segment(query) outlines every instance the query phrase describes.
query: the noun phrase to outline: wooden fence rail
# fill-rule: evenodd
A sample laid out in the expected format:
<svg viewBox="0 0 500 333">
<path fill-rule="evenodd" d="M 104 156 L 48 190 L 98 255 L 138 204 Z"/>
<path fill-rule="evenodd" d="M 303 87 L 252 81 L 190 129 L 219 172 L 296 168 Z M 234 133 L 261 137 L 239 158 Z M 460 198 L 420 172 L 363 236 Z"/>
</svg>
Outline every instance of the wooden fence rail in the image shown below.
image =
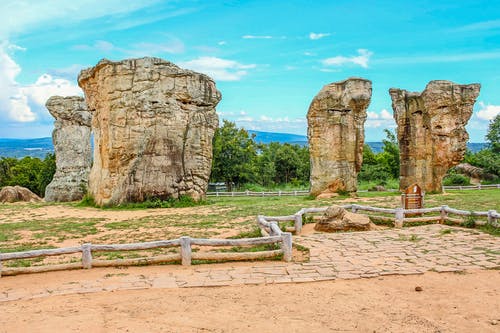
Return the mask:
<svg viewBox="0 0 500 333">
<path fill-rule="evenodd" d="M 355 204 L 350 204 L 346 205 L 342 205 L 343 208 L 348 209 L 355 213 L 361 211 L 389 214 L 393 215 L 392 217 L 388 216 L 371 216 L 389 222 L 393 222 L 396 227 L 402 227 L 404 223 L 430 222 L 437 221 L 441 223 L 447 221 L 458 224 L 464 221 L 451 217 L 447 214 L 451 214 L 468 217 L 469 216 L 486 217 L 488 221 L 475 221 L 475 225 L 482 225 L 489 224 L 495 227 L 499 228 L 498 218 L 500 220 L 500 215 L 496 210 L 480 211 L 468 211 L 455 209 L 444 205 L 439 207 L 416 209 L 409 209 L 397 208 L 393 209 L 359 205 Z M 328 207 L 322 207 L 318 208 L 303 208 L 294 214 L 286 216 L 266 216 L 258 215 L 257 222 L 264 232 L 269 232 L 270 227 L 274 224 L 274 228 L 279 229 L 278 222 L 294 222 L 294 227 L 287 227 L 287 231 L 293 232 L 297 234 L 301 232 L 303 224 L 304 215 L 308 214 L 323 213 Z M 440 213 L 436 216 L 407 217 L 418 214 L 426 214 L 428 213 Z"/>
<path fill-rule="evenodd" d="M 257 197 L 280 196 L 306 196 L 310 194 L 309 190 L 298 190 L 294 191 L 258 191 L 228 192 L 223 191 L 211 192 L 207 192 L 207 197 Z M 500 189 L 500 184 L 496 184 L 484 185 L 478 184 L 480 185 L 458 186 L 442 186 L 443 190 L 473 190 L 490 189 L 494 188 L 496 189 Z M 399 190 L 395 189 L 388 189 L 387 192 L 399 192 Z M 356 192 L 368 192 L 368 190 L 359 190 Z"/>
<path fill-rule="evenodd" d="M 139 243 L 117 244 L 108 244 L 102 245 L 86 243 L 80 246 L 55 249 L 48 249 L 6 253 L 0 253 L 0 276 L 12 275 L 60 270 L 101 267 L 137 265 L 163 263 L 181 261 L 182 265 L 191 265 L 192 260 L 251 260 L 275 257 L 282 253 L 284 261 L 292 261 L 292 238 L 290 232 L 282 232 L 276 233 L 277 224 L 273 229 L 276 235 L 266 237 L 233 239 L 209 239 L 182 237 L 178 239 Z M 2 262 L 7 260 L 22 259 L 71 254 L 82 253 L 81 262 L 18 268 L 2 267 Z M 161 255 L 152 257 L 106 260 L 93 259 L 92 253 L 106 251 L 135 251 L 159 248 L 180 247 L 180 253 Z M 239 252 L 235 253 L 225 252 L 192 252 L 192 246 L 251 246 L 265 244 L 280 244 L 281 249 L 255 252 Z"/>
</svg>

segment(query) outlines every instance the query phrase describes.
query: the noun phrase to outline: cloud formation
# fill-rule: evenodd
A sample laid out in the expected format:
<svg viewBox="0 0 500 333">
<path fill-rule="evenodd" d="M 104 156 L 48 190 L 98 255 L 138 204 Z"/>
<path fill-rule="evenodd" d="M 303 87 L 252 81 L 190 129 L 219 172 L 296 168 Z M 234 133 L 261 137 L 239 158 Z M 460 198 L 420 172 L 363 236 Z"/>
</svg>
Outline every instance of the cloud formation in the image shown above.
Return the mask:
<svg viewBox="0 0 500 333">
<path fill-rule="evenodd" d="M 267 35 L 243 35 L 242 38 L 245 39 L 273 39 L 273 36 Z"/>
<path fill-rule="evenodd" d="M 318 40 L 322 38 L 327 37 L 331 35 L 330 33 L 316 33 L 312 32 L 309 34 L 309 38 L 312 40 Z"/>
<path fill-rule="evenodd" d="M 236 61 L 214 57 L 200 57 L 193 60 L 179 63 L 180 66 L 185 68 L 204 73 L 210 76 L 215 80 L 226 81 L 239 81 L 243 77 L 248 74 L 248 69 L 252 69 L 257 66 L 254 64 L 242 64 Z"/>
<path fill-rule="evenodd" d="M 358 49 L 357 51 L 358 55 L 349 57 L 343 56 L 337 56 L 329 58 L 322 60 L 322 64 L 326 66 L 342 66 L 347 64 L 351 64 L 358 65 L 364 68 L 368 68 L 368 63 L 370 58 L 374 53 L 366 49 Z"/>
<path fill-rule="evenodd" d="M 483 102 L 479 102 L 479 105 L 481 109 L 477 111 L 476 115 L 478 119 L 488 121 L 493 120 L 499 113 L 500 115 L 500 105 L 493 105 L 489 104 L 487 105 Z"/>
<path fill-rule="evenodd" d="M 27 123 L 42 120 L 47 120 L 52 119 L 45 108 L 45 103 L 48 98 L 53 95 L 69 96 L 72 95 L 81 95 L 82 93 L 78 86 L 65 79 L 59 78 L 55 78 L 48 74 L 41 75 L 33 84 L 25 85 L 19 84 L 16 79 L 21 71 L 21 67 L 15 62 L 7 51 L 8 50 L 17 49 L 10 47 L 6 42 L 0 46 L 0 120 L 7 122 L 16 122 Z"/>
<path fill-rule="evenodd" d="M 367 119 L 365 123 L 365 127 L 368 128 L 392 128 L 396 127 L 396 124 L 392 114 L 386 109 L 382 109 L 380 113 L 377 113 L 372 111 L 368 111 L 367 114 Z"/>
</svg>

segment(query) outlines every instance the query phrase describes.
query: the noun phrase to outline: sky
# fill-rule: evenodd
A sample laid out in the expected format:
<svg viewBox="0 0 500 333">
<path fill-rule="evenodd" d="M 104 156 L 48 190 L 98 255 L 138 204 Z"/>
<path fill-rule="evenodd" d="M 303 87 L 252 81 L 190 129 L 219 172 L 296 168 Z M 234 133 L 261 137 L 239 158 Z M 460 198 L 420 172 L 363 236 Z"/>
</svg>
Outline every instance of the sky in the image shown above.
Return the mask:
<svg viewBox="0 0 500 333">
<path fill-rule="evenodd" d="M 449 80 L 460 84 L 480 83 L 482 88 L 467 128 L 471 142 L 483 142 L 490 120 L 500 112 L 500 2 L 488 0 L 354 1 L 284 1 L 202 0 L 166 1 L 154 0 L 134 1 L 112 0 L 1 0 L 0 8 L 0 137 L 23 138 L 47 137 L 51 135 L 54 120 L 43 105 L 51 95 L 83 95 L 76 78 L 81 69 L 93 66 L 102 58 L 117 60 L 147 56 L 159 57 L 173 62 L 182 67 L 205 73 L 213 77 L 223 97 L 217 108 L 220 120 L 227 119 L 246 129 L 306 135 L 307 129 L 306 114 L 311 101 L 324 85 L 355 76 L 372 80 L 373 92 L 365 128 L 366 141 L 381 141 L 385 136 L 382 129 L 395 127 L 388 89 L 392 87 L 421 92 L 429 81 L 438 79 Z"/>
</svg>

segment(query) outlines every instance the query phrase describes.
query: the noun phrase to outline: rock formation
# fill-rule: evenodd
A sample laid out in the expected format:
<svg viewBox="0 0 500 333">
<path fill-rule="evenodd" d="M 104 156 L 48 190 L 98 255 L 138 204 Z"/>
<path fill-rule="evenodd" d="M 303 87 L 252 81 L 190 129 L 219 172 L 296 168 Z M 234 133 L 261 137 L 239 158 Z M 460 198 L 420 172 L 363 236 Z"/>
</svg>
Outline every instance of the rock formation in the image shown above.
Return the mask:
<svg viewBox="0 0 500 333">
<path fill-rule="evenodd" d="M 365 215 L 354 213 L 346 211 L 342 206 L 333 205 L 328 207 L 321 219 L 315 225 L 314 229 L 318 231 L 328 232 L 347 231 L 359 231 L 376 230 L 379 228 L 370 221 L 369 217 Z"/>
<path fill-rule="evenodd" d="M 94 67 L 82 70 L 78 78 L 79 86 L 84 90 L 87 103 L 93 113 L 92 128 L 94 135 L 94 162 L 89 178 L 89 190 L 98 205 L 115 204 L 126 202 L 139 202 L 151 198 L 167 199 L 187 195 L 197 200 L 205 195 L 211 169 L 212 153 L 212 139 L 219 122 L 214 108 L 222 98 L 212 79 L 205 75 L 180 68 L 174 64 L 158 58 L 140 58 L 114 62 L 104 59 Z"/>
<path fill-rule="evenodd" d="M 20 202 L 18 201 L 25 202 L 29 202 L 34 203 L 43 201 L 42 199 L 28 189 L 24 187 L 18 186 L 4 186 L 0 191 L 0 203 L 7 203 Z"/>
<path fill-rule="evenodd" d="M 84 99 L 78 96 L 67 97 L 53 96 L 46 102 L 46 107 L 55 119 L 55 128 L 52 135 L 56 158 L 56 170 L 52 182 L 46 187 L 45 194 L 45 201 L 66 202 L 80 200 L 86 193 L 88 178 L 91 166 L 91 146 L 90 142 L 91 138 L 91 114 L 87 109 Z"/>
<path fill-rule="evenodd" d="M 311 104 L 307 115 L 308 123 L 308 136 L 311 165 L 311 194 L 315 196 L 342 191 L 355 192 L 357 188 L 357 175 L 361 168 L 364 139 L 364 123 L 366 119 L 366 110 L 370 102 L 372 89 L 370 80 L 359 78 L 350 78 L 344 81 L 328 84 L 316 95 Z"/>
<path fill-rule="evenodd" d="M 424 191 L 441 192 L 442 180 L 448 169 L 458 164 L 464 157 L 468 136 L 465 127 L 472 114 L 473 107 L 480 90 L 480 84 L 459 85 L 448 81 L 431 81 L 422 93 L 412 92 L 393 88 L 389 90 L 391 96 L 395 119 L 398 126 L 397 133 L 400 151 L 400 189 L 404 190 L 407 186 L 416 183 L 420 185 Z"/>
</svg>

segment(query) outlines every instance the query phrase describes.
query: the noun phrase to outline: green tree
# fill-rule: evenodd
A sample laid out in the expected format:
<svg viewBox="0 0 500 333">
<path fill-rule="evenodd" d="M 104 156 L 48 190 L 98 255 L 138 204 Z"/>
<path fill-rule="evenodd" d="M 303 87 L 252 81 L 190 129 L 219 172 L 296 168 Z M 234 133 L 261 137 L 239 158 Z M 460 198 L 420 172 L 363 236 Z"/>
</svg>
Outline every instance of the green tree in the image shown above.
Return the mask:
<svg viewBox="0 0 500 333">
<path fill-rule="evenodd" d="M 400 159 L 398 142 L 394 133 L 387 129 L 384 130 L 386 137 L 383 141 L 383 150 L 381 154 L 377 158 L 378 162 L 381 163 L 387 167 L 391 176 L 398 179 L 400 171 Z"/>
<path fill-rule="evenodd" d="M 500 114 L 497 114 L 495 118 L 492 120 L 490 122 L 487 135 L 486 134 L 486 139 L 489 143 L 491 150 L 495 153 L 500 153 Z"/>
<path fill-rule="evenodd" d="M 213 142 L 212 180 L 225 182 L 229 190 L 232 190 L 233 183 L 238 186 L 246 182 L 252 181 L 255 175 L 256 145 L 253 139 L 245 129 L 237 128 L 235 123 L 224 119 L 223 126 L 216 131 Z"/>
</svg>

